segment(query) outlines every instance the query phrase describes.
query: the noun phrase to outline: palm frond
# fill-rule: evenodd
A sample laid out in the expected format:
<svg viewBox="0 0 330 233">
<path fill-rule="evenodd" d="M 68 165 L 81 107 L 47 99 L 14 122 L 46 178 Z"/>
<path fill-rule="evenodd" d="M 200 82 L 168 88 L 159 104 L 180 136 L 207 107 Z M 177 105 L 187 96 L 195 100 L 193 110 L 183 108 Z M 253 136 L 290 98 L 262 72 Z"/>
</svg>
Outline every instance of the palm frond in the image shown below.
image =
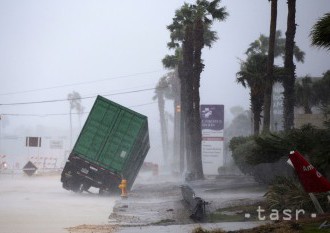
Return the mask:
<svg viewBox="0 0 330 233">
<path fill-rule="evenodd" d="M 311 32 L 310 35 L 312 41 L 312 45 L 322 48 L 322 47 L 327 49 L 330 50 L 330 13 L 326 13 L 324 16 L 319 19 L 313 27 Z"/>
</svg>

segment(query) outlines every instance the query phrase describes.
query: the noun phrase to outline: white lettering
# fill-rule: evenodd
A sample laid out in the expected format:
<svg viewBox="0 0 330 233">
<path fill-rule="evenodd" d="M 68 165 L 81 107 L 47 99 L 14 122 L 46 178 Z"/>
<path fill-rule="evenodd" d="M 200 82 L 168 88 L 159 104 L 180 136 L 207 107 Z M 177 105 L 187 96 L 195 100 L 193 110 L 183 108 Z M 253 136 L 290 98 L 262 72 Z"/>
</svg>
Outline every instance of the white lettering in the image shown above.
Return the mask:
<svg viewBox="0 0 330 233">
<path fill-rule="evenodd" d="M 305 211 L 301 209 L 297 210 L 296 211 L 296 220 L 299 220 L 299 213 L 302 213 L 304 216 L 305 212 Z"/>
<path fill-rule="evenodd" d="M 262 207 L 258 206 L 257 213 L 258 211 L 258 219 L 262 221 L 266 219 L 266 218 L 264 215 L 262 218 L 261 213 L 261 212 L 265 212 L 266 211 L 260 208 Z"/>
<path fill-rule="evenodd" d="M 258 215 L 258 220 L 260 221 L 264 221 L 268 219 L 268 218 L 273 221 L 277 221 L 281 219 L 280 218 L 285 221 L 289 221 L 292 220 L 293 216 L 292 210 L 288 209 L 284 209 L 281 213 L 283 214 L 280 216 L 280 211 L 276 209 L 271 209 L 271 214 L 270 212 L 269 216 L 262 214 L 266 211 L 259 206 L 258 207 L 257 211 Z M 302 209 L 297 209 L 299 210 L 295 210 L 295 220 L 299 220 L 300 217 L 305 215 L 305 211 Z"/>
<path fill-rule="evenodd" d="M 311 165 L 306 166 L 308 167 L 304 166 L 303 167 L 303 171 L 310 171 L 315 168 Z"/>
<path fill-rule="evenodd" d="M 283 216 L 284 214 L 283 219 L 284 220 L 291 220 L 292 218 L 291 214 L 291 210 L 290 209 L 286 209 L 284 210 L 283 211 Z M 284 217 L 285 215 L 287 217 Z"/>
<path fill-rule="evenodd" d="M 272 212 L 269 217 L 270 217 L 270 220 L 274 221 L 278 221 L 279 219 L 279 211 L 275 209 L 270 210 L 272 211 Z"/>
</svg>

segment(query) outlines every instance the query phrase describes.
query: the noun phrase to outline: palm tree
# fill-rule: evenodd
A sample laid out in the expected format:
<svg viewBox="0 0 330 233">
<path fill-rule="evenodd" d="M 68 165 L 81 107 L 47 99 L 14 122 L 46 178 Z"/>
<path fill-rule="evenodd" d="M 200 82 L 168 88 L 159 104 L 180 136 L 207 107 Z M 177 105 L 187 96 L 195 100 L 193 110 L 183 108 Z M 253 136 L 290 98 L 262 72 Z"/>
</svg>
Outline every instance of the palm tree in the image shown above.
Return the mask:
<svg viewBox="0 0 330 233">
<path fill-rule="evenodd" d="M 189 171 L 194 173 L 196 179 L 203 178 L 201 158 L 201 137 L 199 109 L 199 95 L 200 75 L 204 66 L 201 60 L 201 51 L 204 45 L 209 46 L 217 39 L 216 32 L 210 30 L 210 27 L 215 19 L 223 20 L 227 15 L 224 8 L 218 8 L 219 0 L 215 0 L 211 2 L 204 0 L 198 0 L 194 6 L 186 3 L 178 10 L 177 10 L 172 24 L 167 27 L 171 33 L 171 42 L 168 44 L 169 48 L 176 48 L 181 46 L 181 55 L 182 60 L 178 64 L 178 70 L 181 87 L 181 108 L 184 121 L 187 165 Z M 166 61 L 170 64 L 171 59 L 167 57 Z"/>
<path fill-rule="evenodd" d="M 293 61 L 294 49 L 295 43 L 294 41 L 296 29 L 295 17 L 296 7 L 296 0 L 287 0 L 288 7 L 287 28 L 286 34 L 285 53 L 284 69 L 287 74 L 283 81 L 284 93 L 284 102 L 283 100 L 284 114 L 283 116 L 284 120 L 284 130 L 289 131 L 294 125 L 294 116 L 295 94 L 294 90 L 295 82 L 295 65 Z"/>
<path fill-rule="evenodd" d="M 79 123 L 80 125 L 81 114 L 82 114 L 84 109 L 82 105 L 81 104 L 81 97 L 79 93 L 74 91 L 73 92 L 68 94 L 67 99 L 69 101 L 70 107 L 70 148 L 72 148 L 72 110 L 76 110 L 79 116 Z"/>
<path fill-rule="evenodd" d="M 201 140 L 202 142 L 201 132 L 200 103 L 200 96 L 199 92 L 200 84 L 200 77 L 204 67 L 201 57 L 203 48 L 205 43 L 204 40 L 204 32 L 209 30 L 204 30 L 211 27 L 212 23 L 216 20 L 221 21 L 225 20 L 228 14 L 223 7 L 219 7 L 220 0 L 215 0 L 211 2 L 204 0 L 197 0 L 196 5 L 194 5 L 195 10 L 194 15 L 194 25 L 193 40 L 194 38 L 193 47 L 194 51 L 193 56 L 193 82 L 192 80 L 193 104 L 192 108 L 193 110 L 193 125 L 191 134 L 192 138 L 192 145 L 194 149 L 192 153 L 193 159 L 193 166 L 196 173 L 195 175 L 198 180 L 204 177 L 203 173 L 201 151 Z M 213 40 L 218 39 L 214 35 Z"/>
<path fill-rule="evenodd" d="M 174 121 L 174 140 L 173 155 L 177 154 L 179 139 L 179 135 L 178 131 L 179 123 L 178 124 L 179 117 L 177 116 L 176 107 L 179 103 L 180 92 L 179 91 L 180 86 L 178 82 L 177 72 L 172 71 L 168 73 L 161 78 L 160 79 L 156 86 L 155 93 L 156 94 L 153 98 L 153 100 L 158 100 L 158 105 L 160 117 L 161 133 L 163 153 L 165 164 L 168 165 L 169 159 L 169 144 L 168 133 L 167 120 L 170 116 L 165 110 L 165 99 L 173 100 L 174 106 L 174 118 L 171 119 Z"/>
<path fill-rule="evenodd" d="M 265 80 L 264 78 L 266 73 L 267 63 L 267 56 L 263 54 L 253 54 L 249 56 L 245 62 L 241 62 L 241 66 L 240 71 L 236 74 L 237 78 L 237 82 L 241 84 L 245 87 L 250 87 L 250 94 L 251 110 L 253 114 L 253 129 L 254 135 L 258 135 L 260 127 L 261 115 L 264 99 L 265 84 Z"/>
<path fill-rule="evenodd" d="M 270 42 L 269 38 L 265 35 L 261 34 L 258 39 L 251 43 L 245 53 L 248 56 L 246 61 L 243 66 L 245 70 L 252 70 L 250 71 L 257 70 L 253 67 L 253 63 L 247 61 L 253 56 L 258 55 L 268 56 L 268 50 Z M 279 30 L 275 33 L 274 56 L 275 58 L 280 56 L 284 58 L 285 46 L 285 38 L 282 38 L 282 34 Z M 281 67 L 277 67 L 273 65 L 273 73 L 271 83 L 272 86 L 274 81 L 282 81 L 286 77 L 285 73 Z M 301 51 L 299 47 L 295 45 L 294 51 L 294 55 L 295 59 L 299 62 L 303 62 L 305 53 Z M 237 77 L 242 76 L 242 78 L 245 76 L 241 66 L 241 71 L 237 73 Z M 258 78 L 262 70 L 260 65 L 260 68 L 256 75 Z M 264 77 L 266 77 L 267 69 L 263 70 Z M 257 124 L 256 121 L 260 122 L 260 118 L 258 119 L 254 119 L 254 124 Z M 265 83 L 263 81 L 263 85 L 259 85 L 265 87 Z M 262 101 L 262 106 L 263 108 L 264 101 Z M 252 77 L 252 73 L 250 73 L 249 76 Z M 245 85 L 250 88 L 252 88 L 249 85 Z M 256 134 L 257 130 L 254 130 L 255 135 Z M 251 65 L 251 69 L 247 67 Z M 256 113 L 255 116 L 258 116 L 258 113 Z M 243 83 L 239 81 L 239 83 Z M 251 104 L 251 106 L 255 104 Z M 253 113 L 253 109 L 252 110 Z"/>
<path fill-rule="evenodd" d="M 277 10 L 277 0 L 271 0 L 271 17 L 270 28 L 269 45 L 268 50 L 267 69 L 267 73 L 265 77 L 265 83 L 264 104 L 264 110 L 263 127 L 263 131 L 267 133 L 270 129 L 270 122 L 271 100 L 272 92 L 273 80 L 273 76 L 274 58 L 275 42 L 276 32 Z"/>
<path fill-rule="evenodd" d="M 259 54 L 268 55 L 269 39 L 270 38 L 266 36 L 262 34 L 261 34 L 258 39 L 251 43 L 245 53 L 245 54 L 249 56 L 250 55 Z M 278 29 L 275 34 L 274 56 L 274 58 L 276 58 L 282 56 L 284 62 L 285 56 L 285 44 L 286 38 L 282 38 L 282 32 Z M 302 63 L 304 62 L 305 54 L 304 50 L 303 52 L 295 43 L 294 48 L 294 52 L 293 52 L 295 60 Z"/>
<path fill-rule="evenodd" d="M 186 89 L 184 83 L 183 77 L 182 54 L 182 47 L 172 47 L 168 46 L 171 48 L 175 48 L 175 55 L 166 55 L 162 60 L 163 66 L 168 69 L 174 70 L 175 77 L 173 83 L 173 91 L 175 92 L 174 105 L 175 118 L 174 120 L 175 124 L 174 133 L 175 133 L 174 138 L 174 156 L 179 155 L 179 165 L 181 175 L 184 171 L 185 155 L 185 140 L 186 136 L 185 129 L 185 109 L 186 98 L 185 91 Z M 179 107 L 179 109 L 176 108 Z"/>
<path fill-rule="evenodd" d="M 329 31 L 330 25 L 330 12 L 328 13 L 327 13 L 315 23 L 310 34 L 312 42 L 312 45 L 319 47 L 322 47 L 327 49 L 330 50 L 330 29 Z"/>
<path fill-rule="evenodd" d="M 245 53 L 247 55 L 259 53 L 264 54 L 268 54 L 269 42 L 269 37 L 265 36 L 266 35 L 261 34 L 258 39 L 251 43 L 250 43 L 249 47 Z M 281 30 L 277 30 L 275 34 L 274 56 L 276 58 L 281 56 L 282 57 L 284 62 L 285 48 L 285 44 L 286 38 L 284 38 L 283 39 Z M 295 44 L 294 47 L 294 56 L 297 62 L 302 62 L 303 64 L 304 60 L 305 52 L 301 51 L 299 47 Z"/>
<path fill-rule="evenodd" d="M 167 26 L 167 28 L 170 32 L 171 41 L 167 44 L 169 49 L 175 49 L 175 55 L 170 56 L 168 55 L 162 60 L 163 64 L 166 68 L 177 68 L 179 78 L 180 82 L 180 99 L 181 107 L 180 118 L 181 116 L 180 125 L 180 136 L 181 140 L 180 145 L 180 168 L 182 168 L 184 160 L 183 156 L 186 157 L 188 170 L 190 167 L 190 154 L 191 150 L 189 140 L 189 135 L 188 130 L 190 121 L 187 113 L 189 104 L 188 103 L 189 98 L 188 93 L 187 83 L 189 78 L 189 73 L 187 73 L 190 69 L 187 64 L 187 51 L 189 51 L 189 44 L 186 39 L 189 38 L 187 30 L 189 23 L 191 26 L 191 11 L 192 13 L 191 5 L 185 3 L 180 9 L 176 10 L 175 15 L 173 19 L 173 23 Z"/>
<path fill-rule="evenodd" d="M 299 81 L 295 83 L 295 97 L 296 103 L 295 101 L 296 106 L 302 106 L 304 109 L 305 114 L 312 114 L 312 112 L 311 107 L 316 104 L 316 99 L 313 90 L 313 83 L 311 77 L 305 76 L 307 77 L 302 78 L 300 83 Z"/>
<path fill-rule="evenodd" d="M 156 99 L 158 100 L 158 104 L 160 120 L 161 131 L 162 145 L 164 160 L 165 164 L 167 164 L 168 160 L 168 133 L 166 121 L 165 116 L 165 101 L 164 97 L 165 95 L 165 91 L 169 88 L 164 88 L 168 86 L 167 81 L 167 76 L 163 76 L 159 81 L 156 87 L 155 92 L 156 95 L 152 98 L 155 100 Z"/>
<path fill-rule="evenodd" d="M 249 55 L 258 54 L 258 53 L 268 55 L 267 50 L 269 46 L 269 38 L 261 34 L 259 38 L 250 44 L 249 48 L 247 49 L 246 53 L 249 57 Z M 274 58 L 281 56 L 284 60 L 285 58 L 285 51 L 286 38 L 282 38 L 282 33 L 278 30 L 275 34 L 274 56 Z M 294 44 L 293 52 L 293 56 L 294 56 L 297 62 L 304 62 L 305 53 L 303 51 L 302 52 L 298 46 Z M 275 78 L 273 74 L 273 79 L 277 79 L 277 80 L 282 82 L 283 83 L 287 77 L 287 73 L 283 71 L 279 72 L 280 68 L 277 68 L 277 73 Z M 273 80 L 271 85 L 273 85 L 274 80 Z M 268 94 L 271 91 L 267 91 Z"/>
</svg>

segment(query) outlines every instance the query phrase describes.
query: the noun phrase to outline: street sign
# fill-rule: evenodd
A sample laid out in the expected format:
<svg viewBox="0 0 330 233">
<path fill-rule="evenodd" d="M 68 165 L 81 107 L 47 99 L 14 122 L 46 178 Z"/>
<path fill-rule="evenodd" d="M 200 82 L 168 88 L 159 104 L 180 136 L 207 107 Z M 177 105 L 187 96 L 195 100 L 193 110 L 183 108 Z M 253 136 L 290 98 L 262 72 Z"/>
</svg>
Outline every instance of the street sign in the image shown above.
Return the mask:
<svg viewBox="0 0 330 233">
<path fill-rule="evenodd" d="M 37 171 L 37 167 L 30 161 L 23 167 L 23 172 L 29 176 L 31 176 Z"/>
</svg>

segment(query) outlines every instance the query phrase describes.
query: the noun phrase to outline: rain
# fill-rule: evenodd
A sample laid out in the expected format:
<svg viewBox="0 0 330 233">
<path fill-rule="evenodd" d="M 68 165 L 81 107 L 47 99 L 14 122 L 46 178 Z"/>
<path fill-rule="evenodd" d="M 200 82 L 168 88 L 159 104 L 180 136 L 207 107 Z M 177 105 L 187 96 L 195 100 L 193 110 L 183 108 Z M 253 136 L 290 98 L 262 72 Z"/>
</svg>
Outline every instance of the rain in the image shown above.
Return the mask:
<svg viewBox="0 0 330 233">
<path fill-rule="evenodd" d="M 305 218 L 316 219 L 317 224 L 327 226 L 329 210 L 327 188 L 315 190 L 316 202 L 300 178 L 295 160 L 289 157 L 291 151 L 299 152 L 309 165 L 302 162 L 307 170 L 326 180 L 319 185 L 326 185 L 330 177 L 329 151 L 327 145 L 330 126 L 328 118 L 330 99 L 329 93 L 330 63 L 329 45 L 315 43 L 312 34 L 317 22 L 330 13 L 330 5 L 327 0 L 311 1 L 268 1 L 263 0 L 241 1 L 218 0 L 156 1 L 56 1 L 44 0 L 18 1 L 0 0 L 0 81 L 0 232 L 69 232 L 76 233 L 101 232 L 198 232 L 223 230 L 227 231 L 252 228 L 272 222 L 274 209 L 288 209 L 287 213 L 303 210 Z M 91 124 L 98 96 L 123 109 L 129 109 L 129 114 L 147 119 L 147 128 L 144 136 L 133 133 L 133 123 L 128 128 L 126 138 L 130 138 L 138 154 L 120 148 L 117 157 L 125 160 L 131 169 L 115 172 L 116 180 L 110 188 L 100 185 L 100 181 L 79 186 L 79 191 L 65 187 L 63 176 L 72 174 L 64 168 L 72 157 L 77 155 L 91 165 L 90 169 L 108 170 L 115 162 L 103 166 L 93 160 L 90 148 L 97 147 L 99 159 L 103 157 L 103 147 L 112 137 L 102 135 L 103 144 L 96 147 L 94 141 L 88 144 L 87 155 L 79 155 L 85 131 Z M 290 69 L 286 44 L 288 39 L 288 2 L 296 2 L 293 58 L 294 70 Z M 271 46 L 271 5 L 275 2 L 277 6 L 276 35 L 274 61 L 270 71 L 268 52 Z M 295 203 L 289 194 L 283 203 L 278 193 L 291 191 L 301 198 L 301 206 Z M 203 29 L 203 43 L 198 45 L 198 15 L 202 13 L 209 19 L 200 18 Z M 202 8 L 212 2 L 222 9 L 220 20 L 210 13 L 211 6 Z M 271 77 L 271 105 L 267 106 L 267 77 Z M 127 198 L 123 196 L 123 188 L 118 185 L 129 176 Z M 257 207 L 265 209 L 266 222 L 258 219 Z M 195 16 L 186 21 L 183 9 Z M 100 130 L 92 131 L 92 136 L 101 135 Z M 291 98 L 296 99 L 292 107 L 287 101 Z M 195 55 L 189 68 L 189 55 Z M 293 76 L 293 86 L 286 80 Z M 107 110 L 103 120 L 112 114 Z M 197 58 L 199 45 L 202 57 Z M 325 212 L 325 217 L 319 217 L 320 212 Z M 287 222 L 278 216 L 286 227 Z M 288 158 L 294 165 L 287 165 Z M 188 34 L 191 25 L 192 34 Z"/>
</svg>

